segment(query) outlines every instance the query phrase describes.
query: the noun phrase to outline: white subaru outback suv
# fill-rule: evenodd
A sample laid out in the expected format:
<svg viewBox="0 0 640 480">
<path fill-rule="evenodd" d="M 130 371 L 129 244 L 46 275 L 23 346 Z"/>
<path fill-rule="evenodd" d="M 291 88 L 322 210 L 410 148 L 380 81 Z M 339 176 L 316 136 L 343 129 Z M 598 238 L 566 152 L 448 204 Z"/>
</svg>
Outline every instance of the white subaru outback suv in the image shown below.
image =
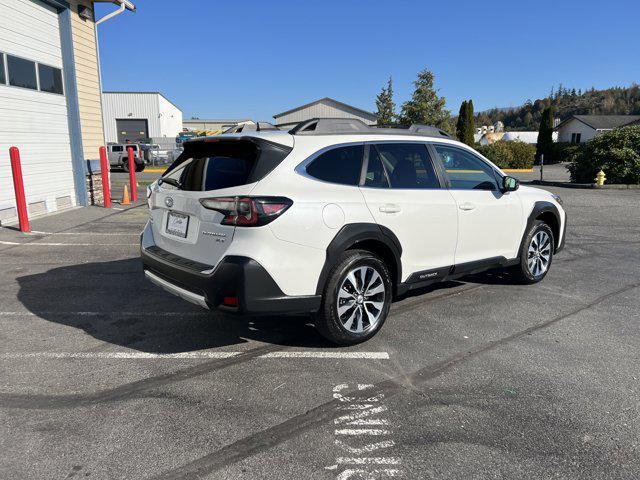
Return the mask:
<svg viewBox="0 0 640 480">
<path fill-rule="evenodd" d="M 509 267 L 516 282 L 531 283 L 542 281 L 565 240 L 566 216 L 558 196 L 520 184 L 475 151 L 434 127 L 414 125 L 408 129 L 378 129 L 355 120 L 315 119 L 300 124 L 288 132 L 265 128 L 185 141 L 183 153 L 148 191 L 150 216 L 141 238 L 141 254 L 146 277 L 166 290 L 203 307 L 245 314 L 312 314 L 319 332 L 341 346 L 361 342 L 373 336 L 383 325 L 393 299 L 430 284 L 497 267 Z"/>
</svg>

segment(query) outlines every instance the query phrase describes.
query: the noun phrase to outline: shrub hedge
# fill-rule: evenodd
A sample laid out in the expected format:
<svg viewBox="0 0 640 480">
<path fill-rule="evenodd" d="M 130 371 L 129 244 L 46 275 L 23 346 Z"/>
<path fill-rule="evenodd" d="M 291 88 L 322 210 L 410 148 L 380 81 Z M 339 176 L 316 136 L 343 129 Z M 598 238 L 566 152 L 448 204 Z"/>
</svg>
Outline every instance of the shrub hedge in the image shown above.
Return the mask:
<svg viewBox="0 0 640 480">
<path fill-rule="evenodd" d="M 521 141 L 506 141 L 500 140 L 489 145 L 483 146 L 478 146 L 477 149 L 480 153 L 490 160 L 500 168 L 523 169 L 531 169 L 534 163 L 536 150 L 535 145 L 525 143 Z"/>
<path fill-rule="evenodd" d="M 570 162 L 574 161 L 576 157 L 580 155 L 584 149 L 584 144 L 577 144 L 565 142 L 554 143 L 552 150 L 552 157 L 549 162 L 545 156 L 545 164 L 551 163 Z"/>
<path fill-rule="evenodd" d="M 573 182 L 582 183 L 593 183 L 597 172 L 602 168 L 607 178 L 606 183 L 619 184 L 640 184 L 640 126 L 629 126 L 620 128 L 607 132 L 588 141 L 573 158 L 568 168 Z"/>
</svg>

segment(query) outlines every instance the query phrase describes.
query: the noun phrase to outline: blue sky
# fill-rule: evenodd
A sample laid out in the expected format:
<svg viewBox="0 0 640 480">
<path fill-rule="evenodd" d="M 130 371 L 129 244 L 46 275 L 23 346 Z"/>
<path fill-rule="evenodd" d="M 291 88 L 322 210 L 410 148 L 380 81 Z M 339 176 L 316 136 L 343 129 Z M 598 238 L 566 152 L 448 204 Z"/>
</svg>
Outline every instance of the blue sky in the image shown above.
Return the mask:
<svg viewBox="0 0 640 480">
<path fill-rule="evenodd" d="M 410 96 L 417 71 L 426 67 L 434 72 L 438 89 L 456 114 L 462 99 L 472 98 L 477 112 L 492 107 L 515 106 L 547 95 L 554 84 L 578 88 L 624 86 L 640 81 L 640 36 L 638 32 L 639 0 L 597 2 L 590 0 L 489 1 L 483 2 L 408 0 L 227 1 L 209 0 L 133 0 L 139 11 L 118 16 L 98 26 L 104 90 L 160 91 L 183 110 L 184 118 L 248 118 L 272 122 L 272 115 L 325 96 L 371 111 L 375 110 L 375 97 L 391 74 L 395 87 L 395 102 L 399 105 Z M 113 9 L 113 5 L 96 5 L 97 18 Z"/>
</svg>

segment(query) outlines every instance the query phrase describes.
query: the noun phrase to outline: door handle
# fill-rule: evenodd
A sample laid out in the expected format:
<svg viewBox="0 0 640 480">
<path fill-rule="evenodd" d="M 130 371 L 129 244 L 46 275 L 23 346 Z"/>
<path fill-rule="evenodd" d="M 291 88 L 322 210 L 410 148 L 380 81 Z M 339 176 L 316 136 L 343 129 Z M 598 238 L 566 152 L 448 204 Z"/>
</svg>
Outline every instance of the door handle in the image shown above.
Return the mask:
<svg viewBox="0 0 640 480">
<path fill-rule="evenodd" d="M 379 211 L 383 213 L 397 213 L 401 212 L 401 207 L 395 204 L 386 204 L 379 207 Z"/>
<path fill-rule="evenodd" d="M 477 207 L 473 204 L 468 202 L 466 202 L 459 205 L 459 209 L 465 211 L 470 211 L 475 209 Z"/>
</svg>

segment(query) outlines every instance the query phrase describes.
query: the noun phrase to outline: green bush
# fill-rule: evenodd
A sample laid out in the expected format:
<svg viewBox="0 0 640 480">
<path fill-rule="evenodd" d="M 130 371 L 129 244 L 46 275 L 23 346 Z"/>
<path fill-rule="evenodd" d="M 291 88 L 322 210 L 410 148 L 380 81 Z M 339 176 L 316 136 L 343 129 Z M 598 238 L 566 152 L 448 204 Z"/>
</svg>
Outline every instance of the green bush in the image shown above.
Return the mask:
<svg viewBox="0 0 640 480">
<path fill-rule="evenodd" d="M 509 168 L 513 160 L 513 154 L 510 148 L 506 144 L 509 142 L 502 141 L 498 141 L 488 145 L 479 147 L 478 151 L 500 168 Z"/>
<path fill-rule="evenodd" d="M 531 169 L 535 160 L 536 149 L 535 145 L 525 143 L 521 141 L 508 141 L 510 142 L 505 142 L 510 149 L 513 155 L 513 160 L 510 168 L 523 169 Z"/>
<path fill-rule="evenodd" d="M 535 146 L 519 141 L 506 141 L 500 140 L 489 145 L 477 147 L 477 150 L 500 168 L 527 169 L 532 168 L 535 158 L 535 154 L 536 150 Z"/>
<path fill-rule="evenodd" d="M 558 142 L 553 145 L 552 152 L 552 156 L 551 161 L 547 161 L 547 159 L 545 156 L 545 164 L 550 163 L 571 162 L 575 160 L 579 155 L 581 155 L 584 148 L 584 144 L 577 144 L 565 142 Z"/>
<path fill-rule="evenodd" d="M 589 140 L 580 153 L 576 155 L 568 167 L 573 182 L 582 183 L 593 183 L 597 172 L 602 168 L 607 178 L 606 183 L 619 184 L 640 184 L 640 126 L 629 126 L 616 129 Z"/>
</svg>

